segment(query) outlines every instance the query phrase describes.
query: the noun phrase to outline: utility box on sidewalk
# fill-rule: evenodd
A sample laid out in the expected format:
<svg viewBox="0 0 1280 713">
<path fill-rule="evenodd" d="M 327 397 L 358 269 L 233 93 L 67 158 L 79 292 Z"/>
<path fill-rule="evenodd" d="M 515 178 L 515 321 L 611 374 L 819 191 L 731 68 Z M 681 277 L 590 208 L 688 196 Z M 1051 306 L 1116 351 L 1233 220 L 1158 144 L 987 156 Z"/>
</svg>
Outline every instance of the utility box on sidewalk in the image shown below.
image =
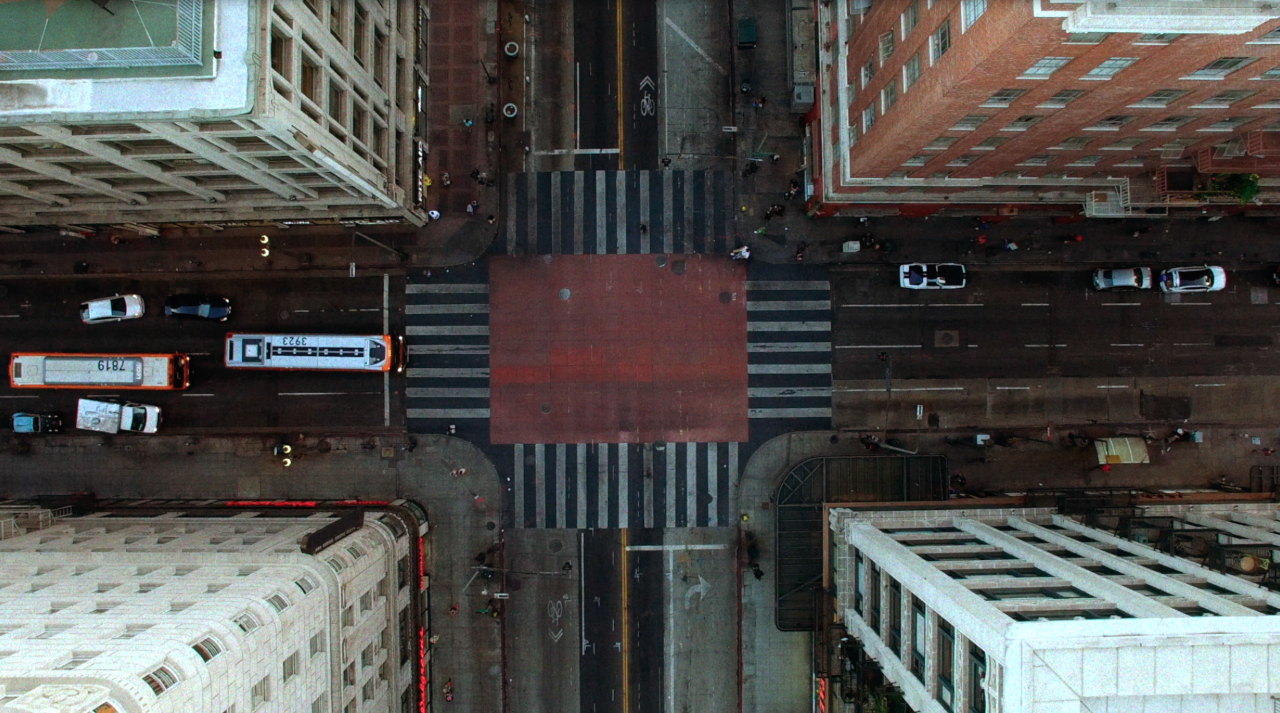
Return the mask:
<svg viewBox="0 0 1280 713">
<path fill-rule="evenodd" d="M 737 31 L 737 45 L 738 49 L 754 49 L 757 44 L 757 25 L 756 20 L 752 17 L 745 17 L 738 20 Z"/>
</svg>

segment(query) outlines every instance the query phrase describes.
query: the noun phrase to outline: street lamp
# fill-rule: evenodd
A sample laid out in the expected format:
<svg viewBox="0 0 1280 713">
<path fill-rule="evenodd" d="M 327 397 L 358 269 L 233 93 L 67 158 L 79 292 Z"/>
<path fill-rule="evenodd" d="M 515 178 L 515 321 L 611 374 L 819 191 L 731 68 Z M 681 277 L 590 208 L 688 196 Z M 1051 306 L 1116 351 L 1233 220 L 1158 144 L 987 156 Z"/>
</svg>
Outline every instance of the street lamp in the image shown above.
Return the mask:
<svg viewBox="0 0 1280 713">
<path fill-rule="evenodd" d="M 486 76 L 487 82 L 488 84 L 492 84 L 496 83 L 496 78 L 491 75 L 488 70 L 483 60 L 478 60 Z"/>
</svg>

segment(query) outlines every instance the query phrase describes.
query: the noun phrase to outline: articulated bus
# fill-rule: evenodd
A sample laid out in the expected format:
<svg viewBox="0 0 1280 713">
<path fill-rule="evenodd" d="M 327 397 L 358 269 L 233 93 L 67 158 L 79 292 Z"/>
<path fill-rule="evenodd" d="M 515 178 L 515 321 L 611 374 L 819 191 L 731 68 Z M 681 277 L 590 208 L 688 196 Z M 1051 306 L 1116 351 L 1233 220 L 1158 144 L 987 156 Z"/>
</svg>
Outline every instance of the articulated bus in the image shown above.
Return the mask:
<svg viewBox="0 0 1280 713">
<path fill-rule="evenodd" d="M 113 354 L 15 353 L 11 355 L 10 382 L 12 388 L 118 389 L 137 390 L 177 390 L 189 387 L 189 356 L 182 354 Z"/>
<path fill-rule="evenodd" d="M 225 349 L 225 365 L 230 368 L 250 368 L 284 370 L 326 370 L 372 372 L 403 371 L 405 359 L 403 338 L 390 335 L 355 335 L 251 334 L 227 333 Z"/>
</svg>

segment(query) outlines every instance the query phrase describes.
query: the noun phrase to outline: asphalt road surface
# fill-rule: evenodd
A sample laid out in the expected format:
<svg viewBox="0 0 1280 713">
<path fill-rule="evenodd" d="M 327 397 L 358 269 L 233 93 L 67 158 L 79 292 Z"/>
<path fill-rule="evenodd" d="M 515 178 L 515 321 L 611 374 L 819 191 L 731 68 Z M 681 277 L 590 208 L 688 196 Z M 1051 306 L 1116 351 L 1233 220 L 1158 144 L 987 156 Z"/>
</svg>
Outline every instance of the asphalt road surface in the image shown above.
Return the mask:
<svg viewBox="0 0 1280 713">
<path fill-rule="evenodd" d="M 223 365 L 222 348 L 226 332 L 327 333 L 383 333 L 385 303 L 393 332 L 401 329 L 403 278 L 374 277 L 349 279 L 176 280 L 6 280 L 7 293 L 0 297 L 0 323 L 4 328 L 3 352 L 185 353 L 191 357 L 191 387 L 184 391 L 142 391 L 11 389 L 6 381 L 0 387 L 3 415 L 16 410 L 59 413 L 72 422 L 77 398 L 93 395 L 155 404 L 163 408 L 165 432 L 203 433 L 322 428 L 329 432 L 381 429 L 403 423 L 402 385 L 395 375 L 329 372 L 227 370 Z M 163 298 L 174 293 L 208 293 L 230 297 L 233 307 L 232 318 L 224 323 L 164 318 Z M 148 310 L 142 319 L 94 325 L 81 324 L 78 314 L 80 301 L 117 294 L 140 293 Z"/>
<path fill-rule="evenodd" d="M 1170 295 L 1158 291 L 1102 292 L 1092 289 L 1089 270 L 1033 271 L 969 270 L 968 287 L 956 290 L 911 290 L 898 287 L 896 272 L 891 266 L 832 270 L 834 379 L 927 379 L 1122 376 L 1146 377 L 1280 374 L 1280 351 L 1273 347 L 1280 332 L 1280 289 L 1272 288 L 1264 271 L 1229 272 L 1228 288 L 1222 292 Z"/>
</svg>

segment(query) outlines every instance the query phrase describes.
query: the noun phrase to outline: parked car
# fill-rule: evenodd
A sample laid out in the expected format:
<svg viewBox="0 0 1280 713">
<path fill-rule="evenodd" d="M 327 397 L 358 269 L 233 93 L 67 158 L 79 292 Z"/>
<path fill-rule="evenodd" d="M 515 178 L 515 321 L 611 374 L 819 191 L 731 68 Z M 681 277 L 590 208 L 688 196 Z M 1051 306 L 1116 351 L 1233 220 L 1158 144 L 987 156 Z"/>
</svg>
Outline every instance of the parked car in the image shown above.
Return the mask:
<svg viewBox="0 0 1280 713">
<path fill-rule="evenodd" d="M 128 295 L 117 295 L 83 302 L 80 314 L 82 322 L 89 324 L 120 321 L 141 318 L 145 312 L 145 305 L 142 297 L 135 294 Z"/>
<path fill-rule="evenodd" d="M 909 289 L 957 289 L 965 287 L 967 283 L 967 274 L 966 269 L 963 265 L 952 263 L 927 264 L 923 263 L 913 263 L 900 266 L 899 281 L 901 287 Z"/>
<path fill-rule="evenodd" d="M 25 434 L 58 433 L 62 431 L 62 422 L 59 416 L 51 414 L 20 413 L 13 414 L 12 421 L 12 428 L 15 433 Z"/>
<path fill-rule="evenodd" d="M 219 296 L 191 294 L 171 295 L 164 300 L 164 313 L 167 317 L 190 318 L 220 321 L 226 321 L 231 313 L 231 305 L 229 299 Z"/>
<path fill-rule="evenodd" d="M 1163 271 L 1160 275 L 1159 282 L 1160 289 L 1165 292 L 1182 293 L 1219 291 L 1225 289 L 1227 282 L 1226 272 L 1221 266 L 1178 267 Z"/>
<path fill-rule="evenodd" d="M 1153 288 L 1153 273 L 1151 268 L 1143 267 L 1130 267 L 1126 268 L 1107 268 L 1095 270 L 1093 274 L 1093 283 L 1095 288 L 1099 290 L 1144 290 Z"/>
</svg>

